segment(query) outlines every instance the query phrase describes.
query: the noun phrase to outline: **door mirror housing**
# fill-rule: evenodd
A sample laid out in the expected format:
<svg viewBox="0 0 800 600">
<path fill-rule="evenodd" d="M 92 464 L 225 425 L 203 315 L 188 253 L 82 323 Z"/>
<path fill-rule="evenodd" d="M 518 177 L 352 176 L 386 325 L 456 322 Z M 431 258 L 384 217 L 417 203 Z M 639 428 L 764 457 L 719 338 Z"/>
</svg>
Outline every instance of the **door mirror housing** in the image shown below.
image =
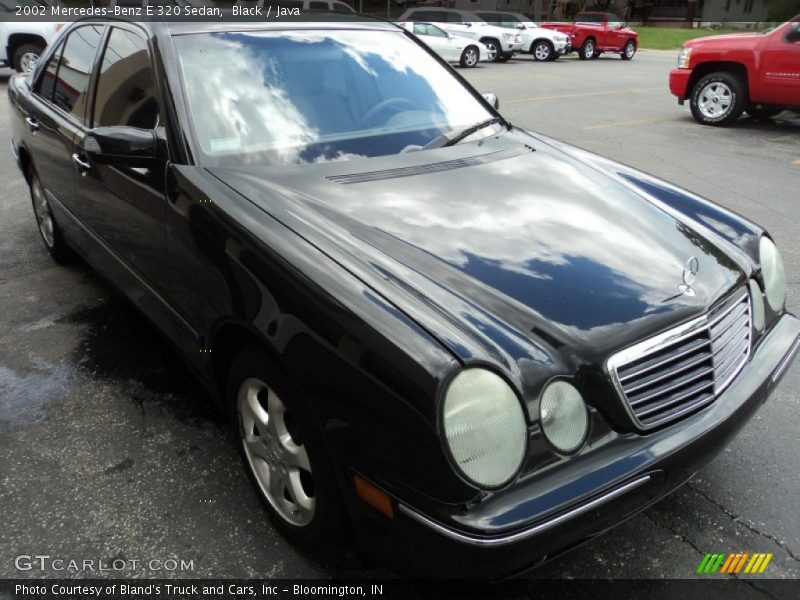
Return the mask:
<svg viewBox="0 0 800 600">
<path fill-rule="evenodd" d="M 791 43 L 795 43 L 800 42 L 800 22 L 794 22 L 790 27 L 785 36 L 786 41 Z"/>
<path fill-rule="evenodd" d="M 158 157 L 158 144 L 155 131 L 125 126 L 96 127 L 87 133 L 83 144 L 86 155 L 95 163 L 124 167 L 151 167 Z"/>
<path fill-rule="evenodd" d="M 490 92 L 486 92 L 481 94 L 484 99 L 495 109 L 499 109 L 499 101 L 495 93 Z"/>
</svg>

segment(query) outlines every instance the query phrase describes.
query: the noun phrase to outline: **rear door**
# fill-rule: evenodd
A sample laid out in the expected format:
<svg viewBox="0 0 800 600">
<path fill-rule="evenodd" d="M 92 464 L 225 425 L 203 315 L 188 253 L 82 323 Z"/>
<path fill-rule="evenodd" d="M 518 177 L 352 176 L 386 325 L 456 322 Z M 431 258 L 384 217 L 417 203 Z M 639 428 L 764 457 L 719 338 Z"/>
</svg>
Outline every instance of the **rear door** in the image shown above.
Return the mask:
<svg viewBox="0 0 800 600">
<path fill-rule="evenodd" d="M 97 24 L 79 26 L 72 30 L 53 52 L 44 68 L 40 71 L 35 82 L 26 123 L 32 134 L 30 138 L 33 166 L 48 197 L 56 211 L 67 209 L 82 220 L 86 216 L 76 201 L 74 175 L 74 141 L 79 132 L 86 128 L 86 112 L 88 104 L 91 70 L 101 41 L 104 26 Z"/>
<path fill-rule="evenodd" d="M 789 25 L 773 33 L 762 47 L 761 76 L 761 93 L 759 98 L 760 102 L 792 106 L 800 106 L 800 40 L 794 40 L 791 35 L 793 24 Z"/>
<path fill-rule="evenodd" d="M 85 207 L 86 223 L 92 231 L 137 278 L 159 296 L 166 285 L 166 264 L 164 235 L 166 202 L 165 191 L 166 143 L 162 143 L 164 156 L 149 167 L 112 166 L 92 161 L 83 150 L 86 130 L 82 130 L 76 137 L 78 168 L 76 188 L 81 204 Z M 135 25 L 119 23 L 109 27 L 96 72 L 93 103 L 89 118 L 91 127 L 132 127 L 155 132 L 158 137 L 165 140 L 165 133 L 160 124 L 161 106 L 145 34 Z"/>
</svg>

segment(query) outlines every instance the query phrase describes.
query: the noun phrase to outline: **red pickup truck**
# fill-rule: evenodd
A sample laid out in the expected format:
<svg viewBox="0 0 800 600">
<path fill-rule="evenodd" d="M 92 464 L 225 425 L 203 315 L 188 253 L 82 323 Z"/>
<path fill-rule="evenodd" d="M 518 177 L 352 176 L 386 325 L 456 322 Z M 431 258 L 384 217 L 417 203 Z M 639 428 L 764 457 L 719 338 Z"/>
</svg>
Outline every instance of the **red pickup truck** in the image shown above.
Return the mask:
<svg viewBox="0 0 800 600">
<path fill-rule="evenodd" d="M 697 39 L 686 42 L 680 52 L 677 68 L 671 71 L 669 79 L 670 90 L 682 106 L 689 99 L 692 113 L 696 120 L 705 125 L 727 125 L 737 120 L 745 110 L 756 119 L 770 118 L 788 108 L 800 108 L 800 16 L 768 32 L 724 35 Z"/>
<path fill-rule="evenodd" d="M 542 23 L 541 27 L 555 30 L 570 36 L 572 48 L 577 51 L 582 60 L 597 58 L 602 52 L 619 53 L 623 61 L 632 59 L 638 47 L 638 34 L 627 26 L 620 18 L 610 13 L 584 12 L 576 15 L 573 23 L 562 23 L 554 22 Z"/>
</svg>

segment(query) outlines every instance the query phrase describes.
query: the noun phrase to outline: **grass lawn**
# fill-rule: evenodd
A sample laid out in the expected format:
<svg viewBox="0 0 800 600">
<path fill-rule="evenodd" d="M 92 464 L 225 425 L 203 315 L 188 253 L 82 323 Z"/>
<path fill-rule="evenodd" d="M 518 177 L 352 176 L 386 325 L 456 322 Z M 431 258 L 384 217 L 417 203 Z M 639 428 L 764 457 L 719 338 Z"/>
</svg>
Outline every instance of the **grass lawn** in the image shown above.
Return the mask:
<svg viewBox="0 0 800 600">
<path fill-rule="evenodd" d="M 652 49 L 679 49 L 685 41 L 692 39 L 714 35 L 719 35 L 727 33 L 743 33 L 743 30 L 730 29 L 722 28 L 713 32 L 707 28 L 691 29 L 637 26 L 633 28 L 639 33 L 639 44 L 641 48 Z"/>
</svg>

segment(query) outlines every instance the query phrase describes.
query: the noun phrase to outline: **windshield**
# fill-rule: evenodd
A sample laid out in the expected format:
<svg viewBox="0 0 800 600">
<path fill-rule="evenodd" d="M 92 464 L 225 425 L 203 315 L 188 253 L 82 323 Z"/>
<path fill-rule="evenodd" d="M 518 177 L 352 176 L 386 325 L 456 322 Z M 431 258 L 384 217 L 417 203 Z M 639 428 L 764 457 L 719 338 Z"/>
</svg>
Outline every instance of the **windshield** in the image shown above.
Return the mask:
<svg viewBox="0 0 800 600">
<path fill-rule="evenodd" d="M 389 155 L 423 147 L 439 136 L 486 120 L 494 116 L 447 69 L 401 31 L 320 30 L 316 31 L 225 32 L 184 35 L 175 38 L 191 124 L 198 147 L 208 162 L 216 165 L 310 163 Z"/>
</svg>

